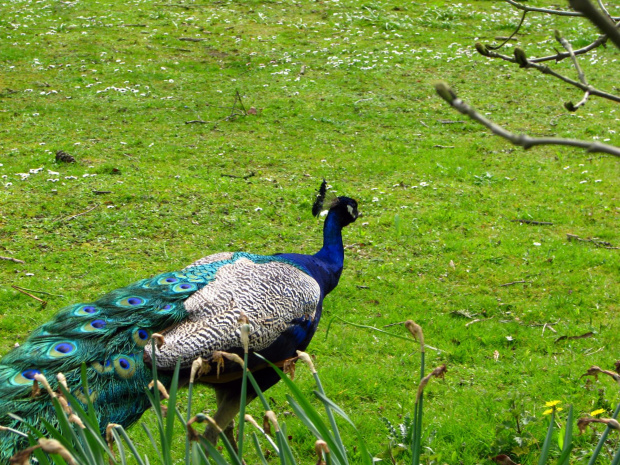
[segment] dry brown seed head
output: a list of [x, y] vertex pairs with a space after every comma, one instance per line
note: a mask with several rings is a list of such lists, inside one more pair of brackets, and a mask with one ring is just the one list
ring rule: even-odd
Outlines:
[[311, 373], [313, 374], [317, 373], [317, 372], [310, 356], [308, 353], [301, 351], [297, 351], [297, 354], [300, 360], [306, 364], [310, 369]]

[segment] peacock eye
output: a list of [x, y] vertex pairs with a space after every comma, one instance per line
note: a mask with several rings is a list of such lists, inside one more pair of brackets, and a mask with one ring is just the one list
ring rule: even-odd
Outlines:
[[91, 322], [91, 326], [92, 326], [97, 329], [101, 329], [105, 327], [107, 324], [107, 322], [103, 320], [97, 319], [99, 320], [93, 320], [95, 321]]
[[35, 375], [41, 373], [38, 369], [28, 369], [17, 373], [9, 379], [9, 383], [15, 386], [31, 385], [33, 380], [35, 379]]
[[30, 369], [21, 373], [23, 377], [30, 380], [34, 380], [36, 374], [40, 374], [41, 372], [38, 370], [34, 369]]
[[49, 350], [48, 355], [51, 357], [63, 357], [71, 354], [77, 350], [77, 346], [73, 343], [69, 342], [63, 342], [55, 345]]
[[142, 340], [146, 340], [148, 337], [148, 333], [146, 330], [142, 329], [141, 329], [139, 330], [138, 331], [138, 337]]
[[172, 305], [170, 304], [166, 304], [163, 308], [163, 310], [170, 310], [172, 307]]
[[175, 285], [171, 288], [172, 291], [177, 292], [185, 292], [197, 290], [197, 288], [196, 284], [190, 283], [183, 283]]
[[83, 305], [74, 310], [74, 314], [78, 316], [93, 315], [99, 312], [99, 311], [95, 306], [91, 305]]
[[114, 360], [114, 367], [116, 374], [125, 379], [131, 378], [135, 373], [136, 368], [134, 359], [129, 356], [123, 355], [118, 355]]
[[147, 301], [141, 297], [137, 297], [133, 296], [121, 300], [118, 305], [127, 306], [138, 306], [143, 304]]

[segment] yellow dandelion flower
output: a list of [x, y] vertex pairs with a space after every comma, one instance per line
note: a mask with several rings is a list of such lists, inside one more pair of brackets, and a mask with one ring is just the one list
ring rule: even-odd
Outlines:
[[553, 400], [555, 401], [550, 401], [545, 403], [545, 406], [548, 407], [554, 407], [562, 402], [559, 400]]
[[559, 407], [555, 409], [557, 413], [558, 412], [559, 412], [563, 410], [563, 408], [561, 407]]
[[551, 415], [549, 414], [553, 413], [554, 409], [550, 408], [552, 409], [545, 410], [543, 413], [543, 415]]
[[598, 409], [596, 410], [591, 412], [590, 415], [590, 416], [594, 416], [593, 417], [605, 412], [605, 410], [603, 409]]

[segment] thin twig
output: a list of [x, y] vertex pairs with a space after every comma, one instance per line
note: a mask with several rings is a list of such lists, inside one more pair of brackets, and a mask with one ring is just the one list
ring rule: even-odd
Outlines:
[[513, 285], [517, 284], [526, 283], [530, 283], [529, 281], [521, 280], [517, 281], [516, 281], [503, 284], [499, 285], [499, 287], [504, 287]]
[[25, 261], [11, 257], [8, 257], [0, 256], [0, 260], [2, 260], [11, 261], [16, 263], [25, 264]]
[[92, 190], [93, 194], [97, 195], [101, 195], [108, 194], [112, 193], [112, 191], [106, 191]]
[[590, 153], [607, 153], [615, 156], [620, 157], [620, 148], [598, 142], [594, 142], [571, 139], [549, 137], [547, 138], [535, 138], [525, 135], [518, 135], [510, 132], [486, 118], [459, 98], [446, 83], [440, 82], [435, 85], [437, 93], [448, 103], [459, 112], [468, 116], [475, 121], [485, 126], [495, 134], [506, 139], [515, 145], [521, 146], [527, 149], [540, 145], [556, 145], [577, 147], [585, 149]]
[[231, 178], [242, 179], [246, 180], [251, 177], [255, 176], [255, 171], [254, 173], [253, 171], [248, 174], [243, 176], [234, 175], [230, 174], [221, 174], [221, 177], [227, 177]]
[[509, 220], [512, 222], [516, 222], [528, 224], [539, 225], [553, 225], [553, 223], [552, 222], [538, 221], [523, 219], [515, 219], [513, 220]]
[[405, 323], [405, 321], [400, 321], [402, 322], [398, 322], [389, 324], [383, 326], [383, 328], [389, 328], [387, 327], [397, 326], [401, 325]]
[[186, 121], [185, 124], [206, 124], [210, 123], [208, 121], [198, 120], [189, 120], [191, 121]]
[[197, 38], [185, 37], [181, 37], [177, 40], [183, 41], [194, 42], [200, 42], [209, 40], [210, 39], [204, 38]]
[[29, 288], [24, 288], [20, 286], [12, 285], [12, 287], [19, 290], [20, 289], [26, 291], [47, 295], [60, 297], [64, 297], [64, 295], [53, 294], [48, 292], [36, 290], [28, 289]]
[[[522, 3], [519, 3], [513, 0], [503, 0], [511, 5], [520, 10], [531, 12], [537, 12], [551, 14], [551, 15], [566, 16], [581, 17], [585, 15], [581, 12], [574, 12], [563, 10], [556, 10], [544, 8], [530, 7]], [[571, 3], [572, 7], [577, 10], [577, 8]], [[612, 19], [616, 20], [620, 19], [615, 17]]]
[[614, 247], [611, 243], [593, 238], [584, 239], [578, 236], [573, 234], [567, 233], [567, 239], [570, 241], [574, 240], [584, 242], [588, 242], [592, 243], [597, 247], [609, 249], [616, 250], [620, 249], [620, 247]]
[[504, 40], [500, 45], [496, 46], [488, 46], [486, 47], [492, 50], [497, 50], [501, 48], [513, 38], [518, 32], [523, 24], [525, 19], [528, 12], [527, 10], [523, 10], [522, 18], [521, 18], [520, 22], [513, 33], [508, 37], [504, 39]]
[[[592, 50], [606, 43], [607, 39], [608, 39], [607, 35], [602, 34], [594, 41], [590, 44], [574, 51], [574, 55], [578, 56], [587, 53]], [[558, 62], [562, 60], [571, 56], [569, 52], [560, 52], [554, 55], [530, 59], [531, 62], [538, 63], [554, 60], [554, 61]]]
[[85, 214], [86, 214], [100, 206], [98, 203], [91, 208], [85, 211], [71, 216], [64, 219], [65, 221], [69, 221], [74, 219]]
[[477, 319], [475, 319], [465, 324], [465, 327], [467, 327], [475, 323], [480, 322], [487, 321], [493, 319], [493, 317], [489, 317], [491, 318]]
[[[556, 40], [565, 48], [570, 55], [571, 59], [576, 70], [578, 74], [579, 81], [585, 86], [588, 86], [588, 83], [585, 77], [585, 75], [578, 62], [571, 45], [561, 34], [560, 32], [556, 30], [555, 35]], [[586, 103], [590, 94], [589, 90], [586, 90], [582, 99], [576, 104], [569, 101], [564, 104], [565, 108], [570, 111], [575, 111]]]
[[594, 332], [587, 332], [587, 333], [577, 336], [562, 336], [558, 338], [554, 341], [556, 343], [563, 340], [572, 340], [588, 338], [594, 336]]
[[13, 288], [17, 290], [17, 291], [29, 296], [30, 297], [42, 303], [43, 308], [45, 308], [47, 304], [47, 301], [44, 300], [37, 297], [30, 293], [23, 290], [19, 287], [14, 285], [12, 285]]

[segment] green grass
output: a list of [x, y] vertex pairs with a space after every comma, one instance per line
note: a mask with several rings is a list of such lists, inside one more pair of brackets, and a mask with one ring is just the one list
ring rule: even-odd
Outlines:
[[[555, 146], [521, 151], [453, 111], [433, 93], [433, 81], [447, 80], [464, 100], [512, 131], [619, 142], [617, 105], [594, 98], [576, 114], [566, 114], [561, 103], [582, 98], [580, 92], [546, 76], [479, 56], [472, 45], [509, 34], [520, 17], [506, 5], [485, 1], [459, 5], [395, 1], [264, 2], [252, 1], [187, 3], [80, 1], [7, 2], [0, 19], [0, 164], [0, 255], [25, 260], [26, 265], [0, 260], [0, 353], [4, 353], [65, 304], [92, 300], [111, 289], [162, 271], [177, 269], [202, 256], [224, 250], [315, 252], [320, 246], [321, 225], [309, 214], [314, 193], [324, 176], [338, 193], [357, 198], [364, 216], [345, 231], [346, 259], [340, 286], [326, 299], [323, 319], [311, 347], [327, 394], [352, 417], [374, 455], [388, 448], [388, 432], [382, 417], [397, 425], [413, 410], [417, 380], [415, 345], [334, 321], [327, 335], [327, 323], [336, 316], [355, 323], [380, 327], [412, 318], [423, 326], [428, 344], [441, 350], [427, 352], [427, 371], [445, 362], [449, 369], [445, 380], [431, 383], [425, 395], [423, 458], [424, 463], [489, 463], [489, 457], [503, 453], [524, 464], [536, 461], [549, 423], [542, 415], [545, 401], [557, 399], [574, 406], [575, 417], [603, 407], [609, 416], [620, 399], [613, 383], [580, 377], [592, 364], [611, 369], [620, 343], [618, 315], [620, 261], [618, 251], [567, 240], [566, 233], [599, 238], [620, 247], [619, 163], [614, 158]], [[530, 56], [553, 53], [552, 29], [560, 29], [570, 41], [589, 40], [598, 33], [584, 23], [530, 15], [518, 42]], [[592, 85], [614, 92], [620, 52], [610, 47], [580, 61]], [[315, 440], [294, 417], [286, 420], [295, 455], [310, 462]], [[587, 434], [575, 439], [574, 461], [586, 460], [597, 439]], [[267, 391], [279, 416], [291, 411], [282, 385]], [[237, 89], [246, 108], [256, 107], [257, 114], [228, 119]], [[208, 389], [198, 389], [192, 405], [211, 412], [215, 401]], [[52, 293], [45, 308], [10, 285]], [[311, 374], [299, 369], [299, 387], [309, 392], [314, 388]], [[55, 164], [57, 149], [74, 155], [78, 164]], [[141, 429], [129, 430], [138, 445], [150, 447]], [[550, 226], [521, 225], [512, 219], [550, 221]], [[568, 60], [550, 66], [575, 77]], [[590, 333], [593, 337], [555, 341], [560, 337]], [[260, 404], [250, 404], [248, 413], [262, 417]], [[23, 180], [18, 174], [44, 168]], [[193, 119], [209, 124], [184, 124]]]

